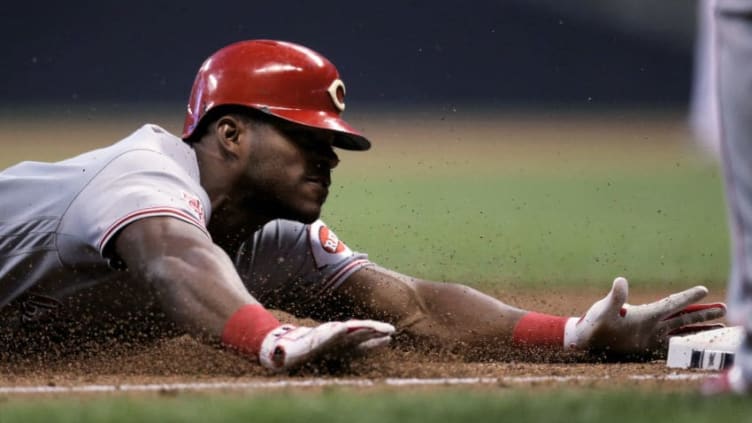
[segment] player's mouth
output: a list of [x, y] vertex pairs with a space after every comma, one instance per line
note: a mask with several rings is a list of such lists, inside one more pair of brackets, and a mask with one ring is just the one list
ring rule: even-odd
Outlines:
[[330, 176], [326, 175], [309, 175], [305, 177], [306, 182], [307, 182], [316, 184], [327, 190], [331, 184], [331, 180]]
[[329, 192], [328, 188], [331, 183], [331, 179], [328, 177], [315, 175], [313, 176], [309, 176], [305, 178], [306, 185], [310, 187], [308, 191], [315, 196], [317, 203], [323, 204], [328, 196]]

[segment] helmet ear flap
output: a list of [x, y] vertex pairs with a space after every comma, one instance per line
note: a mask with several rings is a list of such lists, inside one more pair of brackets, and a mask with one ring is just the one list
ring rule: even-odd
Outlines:
[[364, 151], [370, 147], [370, 142], [340, 117], [345, 108], [345, 85], [334, 65], [327, 59], [316, 52], [300, 45], [286, 42], [269, 40], [250, 40], [232, 44], [217, 51], [204, 62], [196, 75], [188, 104], [182, 136], [185, 141], [195, 140], [197, 131], [201, 132], [203, 122], [214, 108], [230, 105], [241, 106], [257, 110], [287, 121], [310, 127], [335, 131], [340, 134], [335, 145], [342, 148]]

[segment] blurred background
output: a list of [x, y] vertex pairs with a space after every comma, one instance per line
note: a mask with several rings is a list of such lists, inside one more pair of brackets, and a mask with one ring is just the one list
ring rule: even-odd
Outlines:
[[386, 107], [420, 106], [427, 109], [458, 108], [478, 106], [567, 107], [590, 110], [626, 106], [686, 108], [689, 93], [696, 17], [694, 1], [602, 0], [491, 0], [457, 1], [447, 0], [315, 1], [290, 0], [282, 2], [236, 1], [172, 1], [74, 2], [5, 2], [0, 20], [2, 43], [0, 101], [4, 106], [97, 103], [108, 105], [155, 102], [180, 104], [185, 102], [194, 74], [204, 58], [225, 44], [242, 39], [270, 38], [294, 41], [316, 49], [337, 64], [348, 87], [348, 104], [354, 109], [366, 105]]
[[[324, 218], [352, 248], [370, 253], [373, 260], [406, 273], [433, 279], [485, 283], [497, 282], [595, 284], [599, 292], [617, 273], [631, 277], [632, 283], [685, 286], [692, 281], [724, 287], [728, 264], [727, 237], [719, 168], [713, 158], [712, 130], [699, 137], [689, 124], [690, 111], [711, 127], [713, 114], [707, 94], [693, 96], [693, 86], [709, 87], [696, 81], [695, 50], [702, 42], [698, 12], [703, 3], [683, 0], [477, 0], [283, 1], [168, 1], [74, 2], [5, 2], [0, 15], [0, 148], [0, 168], [22, 160], [55, 160], [116, 141], [148, 121], [179, 133], [194, 73], [208, 55], [230, 42], [267, 37], [301, 43], [318, 51], [336, 63], [348, 89], [346, 118], [375, 142], [369, 154], [343, 153]], [[710, 140], [710, 148], [696, 148], [701, 137]]]

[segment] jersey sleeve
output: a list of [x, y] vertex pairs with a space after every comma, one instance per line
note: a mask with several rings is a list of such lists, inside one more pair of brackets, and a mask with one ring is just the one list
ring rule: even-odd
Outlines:
[[341, 285], [348, 277], [361, 268], [372, 265], [366, 254], [354, 252], [342, 241], [320, 220], [309, 225], [285, 220], [275, 220], [262, 227], [239, 251], [235, 261], [239, 273], [250, 293], [266, 306], [283, 310], [303, 317], [307, 316], [305, 305], [314, 303], [323, 295]]
[[147, 150], [132, 150], [114, 159], [95, 176], [71, 204], [66, 214], [65, 232], [74, 233], [86, 243], [104, 255], [106, 247], [115, 234], [129, 224], [140, 219], [157, 216], [169, 216], [193, 225], [200, 229], [209, 236], [206, 226], [208, 219], [206, 211], [210, 207], [208, 197], [197, 181], [181, 165], [160, 152]]

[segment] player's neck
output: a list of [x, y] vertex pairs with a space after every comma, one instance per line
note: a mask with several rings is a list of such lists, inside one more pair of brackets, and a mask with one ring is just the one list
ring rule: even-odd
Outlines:
[[217, 210], [221, 208], [223, 204], [227, 202], [233, 185], [232, 181], [237, 178], [226, 164], [221, 154], [210, 146], [208, 141], [204, 141], [193, 145], [199, 170], [200, 184], [207, 193], [211, 202], [212, 210]]
[[224, 202], [214, 209], [208, 226], [213, 242], [219, 246], [231, 256], [237, 252], [241, 244], [249, 239], [253, 234], [257, 230], [267, 223], [270, 219], [262, 218], [255, 216], [250, 216], [246, 213], [233, 206], [228, 202]]

